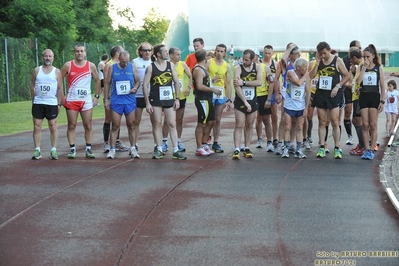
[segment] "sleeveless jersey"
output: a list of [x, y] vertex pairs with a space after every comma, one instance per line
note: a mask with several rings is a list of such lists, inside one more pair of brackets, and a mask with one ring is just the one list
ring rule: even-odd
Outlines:
[[282, 94], [283, 98], [286, 98], [287, 94], [286, 96], [287, 80], [287, 74], [289, 70], [293, 70], [294, 68], [293, 64], [289, 61], [291, 60], [287, 60], [286, 69], [284, 73], [282, 73], [283, 81], [282, 86], [283, 84], [282, 89]]
[[103, 62], [101, 61], [98, 65], [97, 70], [100, 81], [101, 80], [105, 79], [104, 78], [104, 76], [103, 69], [100, 69], [100, 64]]
[[259, 96], [266, 96], [268, 95], [268, 91], [267, 76], [265, 68], [266, 65], [264, 63], [260, 63], [261, 67], [263, 76], [263, 82], [261, 86], [256, 87], [256, 95]]
[[70, 60], [70, 69], [68, 75], [68, 85], [69, 87], [67, 97], [67, 101], [86, 101], [91, 100], [91, 79], [90, 62], [86, 61], [85, 65], [83, 67], [79, 67], [75, 65], [74, 60]]
[[134, 86], [134, 78], [133, 65], [129, 62], [125, 69], [121, 69], [116, 62], [112, 67], [112, 74], [111, 78], [112, 78], [111, 100], [113, 103], [122, 104], [129, 104], [135, 102], [135, 95], [129, 92]]
[[150, 81], [151, 90], [150, 93], [149, 98], [152, 105], [157, 106], [169, 107], [173, 106], [174, 101], [172, 85], [173, 81], [172, 70], [170, 61], [166, 61], [166, 70], [162, 71], [158, 69], [154, 62], [151, 63], [152, 67], [152, 73]]
[[[276, 67], [275, 62], [274, 60], [271, 60], [271, 63], [269, 67], [271, 72], [271, 74], [268, 74], [272, 76], [271, 79], [274, 81], [276, 71]], [[267, 94], [266, 95], [270, 94], [269, 93], [270, 85], [268, 81], [268, 79], [267, 72], [264, 77], [265, 77], [266, 87]]]
[[372, 69], [366, 69], [364, 74], [363, 79], [360, 85], [361, 86], [360, 91], [363, 92], [374, 92], [379, 93], [380, 75], [380, 73], [379, 66], [375, 65]]
[[212, 59], [211, 57], [208, 69], [211, 79], [215, 77], [215, 76], [219, 76], [221, 79], [217, 82], [211, 84], [211, 87], [216, 88], [217, 88], [222, 92], [220, 96], [213, 95], [214, 98], [221, 99], [225, 99], [226, 97], [225, 84], [225, 77], [227, 74], [227, 64], [223, 59], [223, 61], [222, 65], [218, 65], [213, 57]]
[[[286, 97], [284, 103], [284, 107], [288, 109], [288, 110], [292, 110], [297, 111], [304, 110], [306, 106], [305, 101], [305, 94], [306, 80], [299, 86], [298, 86], [289, 81], [287, 81]], [[288, 70], [294, 73], [297, 79], [298, 78], [299, 79], [297, 75], [294, 70]]]
[[42, 66], [40, 66], [38, 73], [36, 77], [35, 88], [35, 93], [33, 101], [34, 104], [57, 105], [58, 103], [57, 95], [58, 83], [57, 78], [55, 73], [57, 68], [53, 67], [51, 72], [47, 74], [43, 72]]
[[[193, 81], [194, 93], [195, 97], [200, 100], [207, 100], [205, 99], [211, 100], [213, 95], [213, 93], [211, 92], [206, 92], [196, 89], [196, 81], [194, 77], [193, 76]], [[201, 66], [197, 65], [193, 68], [193, 73], [195, 68], [200, 68], [204, 71], [205, 75], [202, 81], [202, 84], [208, 87], [210, 87], [210, 76], [207, 70]]]
[[[241, 69], [241, 74], [240, 76], [243, 81], [252, 81], [256, 80], [257, 75], [256, 64], [254, 63], [252, 63], [252, 68], [249, 72], [245, 70], [244, 66], [242, 65], [240, 65]], [[242, 86], [242, 91], [245, 98], [248, 102], [248, 103], [257, 101], [256, 96], [256, 87], [254, 86]]]
[[[359, 94], [358, 90], [360, 89], [360, 84], [356, 81], [358, 76], [359, 76], [360, 73], [357, 71], [356, 70], [355, 75], [352, 81], [352, 101], [358, 100], [359, 98]], [[357, 65], [356, 68], [358, 67]]]
[[[184, 93], [184, 88], [183, 84], [184, 78], [184, 68], [183, 63], [184, 62], [180, 61], [175, 64], [175, 70], [176, 70], [180, 85], [180, 91], [179, 95], [181, 100], [185, 99], [186, 97]], [[176, 89], [174, 89], [175, 95], [176, 93]]]
[[317, 83], [317, 89], [331, 91], [340, 81], [340, 75], [336, 64], [337, 60], [337, 56], [334, 56], [334, 58], [329, 65], [324, 65], [323, 61], [321, 60], [319, 65], [318, 67], [317, 74], [319, 75], [319, 79]]
[[[310, 82], [311, 82], [310, 87], [310, 92], [313, 94], [317, 93], [316, 92], [317, 87], [317, 83], [319, 79], [319, 76], [318, 71], [315, 76]], [[312, 71], [316, 66], [316, 61], [314, 61], [310, 63], [312, 63], [312, 65], [310, 71]]]
[[[144, 60], [140, 57], [133, 59], [133, 63], [136, 67], [138, 72], [138, 74], [140, 81], [140, 85], [136, 93], [136, 98], [144, 98], [143, 87], [145, 72], [146, 68], [151, 64], [151, 60]], [[150, 89], [150, 84], [149, 87], [148, 89]]]

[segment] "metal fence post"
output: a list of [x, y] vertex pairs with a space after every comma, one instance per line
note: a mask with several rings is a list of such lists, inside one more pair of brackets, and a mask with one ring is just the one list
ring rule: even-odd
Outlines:
[[35, 45], [36, 59], [36, 67], [40, 66], [39, 65], [38, 50], [38, 42], [36, 37], [35, 40]]
[[7, 38], [5, 38], [5, 57], [6, 73], [6, 81], [7, 91], [7, 95], [8, 103], [10, 103], [10, 95], [9, 82], [8, 59], [8, 53], [7, 49], [8, 51], [7, 44]]

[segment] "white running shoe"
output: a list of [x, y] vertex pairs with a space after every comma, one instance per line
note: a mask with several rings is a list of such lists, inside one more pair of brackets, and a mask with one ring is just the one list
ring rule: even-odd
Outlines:
[[135, 147], [132, 147], [130, 150], [131, 159], [132, 158], [137, 158], [137, 159], [141, 157], [139, 156], [138, 152]]
[[115, 157], [115, 153], [116, 153], [114, 149], [112, 149], [108, 152], [107, 157], [109, 159], [114, 159]]

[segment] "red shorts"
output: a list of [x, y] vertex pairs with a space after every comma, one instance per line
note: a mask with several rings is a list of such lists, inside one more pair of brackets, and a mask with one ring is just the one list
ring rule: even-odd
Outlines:
[[80, 112], [89, 110], [93, 108], [93, 104], [91, 100], [89, 101], [65, 101], [64, 106], [67, 109]]

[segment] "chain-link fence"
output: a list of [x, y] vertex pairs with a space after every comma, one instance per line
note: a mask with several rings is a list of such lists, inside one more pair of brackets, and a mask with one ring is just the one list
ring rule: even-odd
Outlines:
[[[37, 66], [42, 64], [41, 55], [44, 49], [52, 47], [43, 47], [38, 39], [26, 39], [4, 38], [0, 38], [0, 103], [21, 101], [24, 100], [30, 100], [30, 82], [33, 70]], [[103, 54], [108, 54], [113, 45], [120, 45], [126, 49], [131, 55], [132, 59], [136, 57], [136, 47], [131, 44], [120, 43], [114, 44], [94, 44], [84, 43], [87, 53], [87, 60], [97, 65], [100, 59]], [[74, 59], [73, 46], [70, 49], [62, 51], [54, 51], [54, 59], [53, 66], [61, 69], [65, 62]], [[64, 83], [64, 89], [66, 89], [66, 83]], [[92, 84], [93, 88], [94, 90], [94, 84]]]

